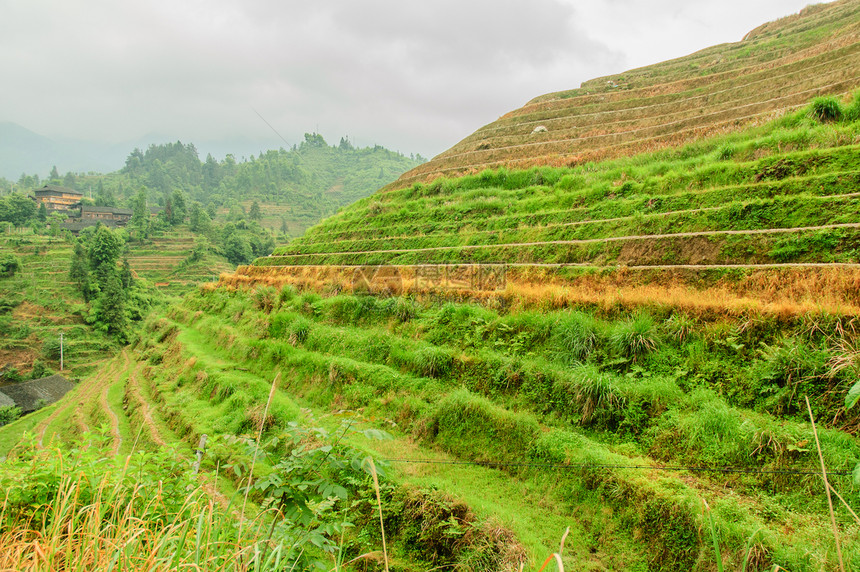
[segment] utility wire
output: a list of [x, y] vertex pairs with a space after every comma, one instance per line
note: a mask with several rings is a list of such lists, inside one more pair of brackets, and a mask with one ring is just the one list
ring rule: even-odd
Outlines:
[[[414, 460], [413, 459], [386, 459], [380, 460], [389, 463], [433, 464], [442, 465], [463, 465], [487, 467], [493, 468], [518, 467], [553, 469], [620, 469], [643, 470], [681, 471], [750, 474], [815, 475], [821, 476], [821, 471], [815, 470], [771, 469], [732, 467], [685, 466], [677, 465], [632, 465], [576, 463], [567, 464], [561, 463], [503, 462], [449, 461], [443, 460], [421, 459]], [[843, 476], [851, 475], [850, 471], [828, 471], [826, 475]]]
[[269, 128], [287, 145], [287, 150], [291, 147], [290, 143], [262, 116], [256, 109], [252, 108], [252, 109]]

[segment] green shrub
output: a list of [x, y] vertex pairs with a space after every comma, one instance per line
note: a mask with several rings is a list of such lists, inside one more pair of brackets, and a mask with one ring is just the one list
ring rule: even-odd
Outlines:
[[590, 364], [573, 368], [570, 376], [556, 380], [553, 386], [553, 400], [558, 410], [571, 417], [577, 418], [577, 422], [582, 425], [587, 425], [591, 423], [597, 418], [603, 418], [624, 406], [625, 400], [619, 391], [611, 375], [607, 373], [600, 372], [596, 366]]
[[318, 294], [314, 292], [305, 292], [297, 300], [299, 311], [308, 316], [312, 317], [321, 315], [322, 310], [322, 297]]
[[307, 338], [311, 328], [311, 322], [307, 319], [303, 317], [300, 317], [293, 321], [289, 328], [288, 340], [291, 344], [296, 345], [304, 342]]
[[445, 349], [432, 346], [428, 346], [417, 351], [413, 354], [412, 362], [415, 370], [422, 376], [438, 378], [447, 377], [451, 372], [454, 360], [452, 355]]
[[61, 350], [59, 338], [52, 337], [45, 340], [42, 345], [42, 354], [46, 359], [53, 360], [59, 360]]
[[408, 298], [398, 297], [393, 299], [394, 301], [393, 314], [396, 319], [401, 322], [406, 322], [414, 319], [417, 315], [417, 310], [414, 301]]
[[11, 254], [4, 254], [0, 259], [0, 277], [10, 277], [12, 276], [21, 270], [21, 264], [18, 258]]
[[278, 295], [279, 300], [282, 305], [290, 302], [298, 295], [296, 289], [293, 285], [287, 284], [282, 287]]
[[816, 120], [823, 123], [840, 121], [843, 116], [843, 110], [841, 104], [837, 98], [829, 96], [818, 97], [813, 100], [810, 106], [810, 114]]
[[843, 119], [848, 122], [854, 122], [860, 120], [860, 91], [855, 93], [853, 98], [850, 104], [844, 108]]
[[260, 286], [253, 294], [253, 300], [256, 307], [266, 313], [270, 313], [274, 309], [276, 301], [278, 300], [278, 294], [274, 288], [270, 286]]
[[647, 314], [641, 314], [624, 322], [619, 323], [614, 326], [611, 333], [611, 341], [616, 352], [620, 355], [634, 361], [657, 348], [658, 344], [658, 332], [653, 318]]
[[7, 406], [3, 407], [0, 407], [0, 427], [8, 424], [18, 419], [21, 415], [21, 409], [16, 406]]
[[695, 330], [696, 324], [695, 319], [684, 313], [678, 312], [674, 312], [664, 324], [665, 329], [670, 338], [671, 338], [680, 344], [686, 342]]
[[597, 348], [601, 341], [602, 335], [600, 322], [591, 315], [581, 312], [576, 311], [561, 317], [553, 326], [551, 342], [554, 352], [559, 360], [568, 363], [586, 360], [591, 353]]
[[726, 144], [719, 149], [717, 153], [718, 160], [725, 161], [732, 159], [735, 153], [735, 149], [732, 145]]

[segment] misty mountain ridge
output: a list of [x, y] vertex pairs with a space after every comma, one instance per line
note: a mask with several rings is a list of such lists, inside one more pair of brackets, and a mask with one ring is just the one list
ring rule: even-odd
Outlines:
[[[95, 172], [106, 173], [118, 170], [123, 167], [128, 156], [135, 148], [146, 149], [151, 145], [177, 141], [183, 139], [164, 134], [150, 133], [138, 138], [116, 143], [106, 143], [64, 138], [51, 138], [37, 133], [11, 121], [0, 121], [0, 177], [17, 182], [22, 174], [38, 174], [41, 178], [47, 175], [55, 165], [60, 173], [72, 172], [79, 173]], [[258, 155], [263, 151], [286, 146], [281, 140], [254, 140], [244, 137], [233, 138], [193, 143], [202, 159], [208, 154], [221, 160], [230, 153], [239, 160]]]

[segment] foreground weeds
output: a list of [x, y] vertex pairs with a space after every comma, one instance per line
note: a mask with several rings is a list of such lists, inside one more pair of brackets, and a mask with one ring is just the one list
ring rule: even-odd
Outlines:
[[236, 511], [219, 504], [210, 486], [197, 477], [170, 446], [157, 453], [136, 453], [127, 457], [122, 465], [116, 463], [91, 435], [78, 447], [26, 451], [5, 462], [0, 484], [4, 494], [0, 516], [0, 569], [36, 571], [71, 570], [172, 570], [183, 568], [214, 570], [289, 570], [298, 557], [293, 546], [277, 541], [261, 526], [269, 517], [264, 515], [254, 523], [242, 544], [237, 544]]

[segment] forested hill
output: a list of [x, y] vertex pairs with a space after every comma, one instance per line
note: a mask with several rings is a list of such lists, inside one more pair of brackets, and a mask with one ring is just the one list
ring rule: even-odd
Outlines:
[[342, 207], [372, 193], [423, 161], [421, 156], [407, 156], [380, 146], [357, 148], [343, 137], [337, 145], [329, 145], [320, 134], [305, 134], [304, 142], [289, 149], [270, 150], [242, 161], [229, 154], [220, 162], [210, 155], [201, 160], [194, 144], [180, 142], [152, 145], [145, 150], [136, 149], [131, 152], [122, 170], [106, 175], [68, 173], [62, 178], [55, 170], [46, 181], [40, 181], [37, 176], [22, 176], [18, 187], [35, 188], [47, 181], [83, 191], [101, 206], [129, 206], [131, 198], [142, 188], [146, 189], [151, 205], [161, 205], [175, 191], [181, 191], [187, 200], [223, 211], [246, 210], [253, 201], [260, 202], [269, 227], [288, 227], [291, 234], [296, 234]]

